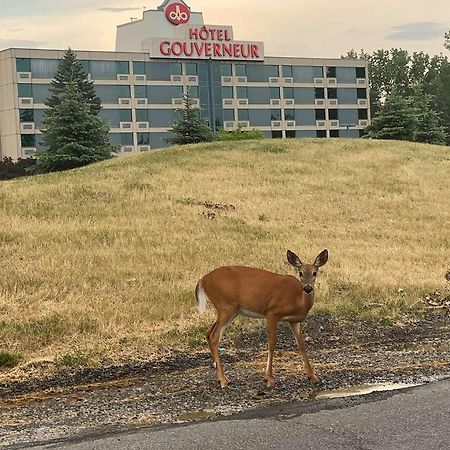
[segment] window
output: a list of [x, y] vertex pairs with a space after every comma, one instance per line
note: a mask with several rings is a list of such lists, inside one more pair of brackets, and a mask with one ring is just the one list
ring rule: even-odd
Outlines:
[[238, 86], [236, 89], [237, 97], [239, 99], [246, 99], [248, 98], [247, 87]]
[[34, 147], [36, 146], [36, 142], [35, 135], [31, 134], [24, 134], [26, 135], [21, 135], [21, 146], [24, 147]]
[[271, 94], [271, 89], [266, 87], [248, 87], [247, 89], [246, 87], [248, 97], [247, 97], [250, 104], [270, 104]]
[[360, 99], [366, 99], [367, 97], [367, 92], [365, 88], [357, 88], [357, 98]]
[[176, 112], [172, 109], [148, 109], [148, 120], [152, 127], [159, 128], [165, 128], [169, 127], [176, 116]]
[[273, 110], [271, 110], [271, 120], [274, 121], [281, 121], [281, 110], [275, 109]]
[[337, 96], [339, 104], [356, 104], [357, 102], [357, 90], [354, 88], [337, 88]]
[[143, 85], [135, 85], [134, 89], [135, 91], [135, 98], [147, 98], [147, 86]]
[[18, 97], [26, 97], [30, 98], [33, 96], [32, 93], [32, 85], [30, 84], [24, 84], [20, 83], [19, 85], [18, 83]]
[[117, 70], [116, 61], [91, 61], [91, 74], [93, 79], [102, 80], [113, 80], [117, 79]]
[[100, 98], [103, 104], [117, 104], [119, 98], [130, 98], [131, 96], [130, 89], [130, 85], [95, 85], [95, 90], [97, 94]]
[[39, 103], [42, 104], [46, 103], [48, 99], [50, 96], [50, 85], [44, 84], [34, 84], [33, 87], [33, 98], [35, 103]]
[[[182, 73], [182, 64], [177, 62], [171, 62], [169, 65], [171, 75], [181, 75]], [[165, 62], [164, 64], [166, 64]]]
[[79, 61], [82, 66], [84, 71], [88, 74], [90, 73], [90, 61], [88, 60], [79, 60]]
[[150, 137], [149, 133], [137, 133], [137, 145], [150, 145]]
[[292, 66], [287, 65], [283, 65], [282, 68], [282, 76], [285, 77], [292, 78], [293, 75]]
[[30, 63], [32, 76], [33, 78], [44, 79], [53, 79], [56, 72], [57, 72], [59, 64], [59, 60], [55, 59], [31, 59]]
[[225, 63], [227, 64], [222, 64], [220, 65], [221, 69], [221, 76], [232, 76], [232, 64], [231, 64]]
[[31, 63], [29, 58], [16, 58], [16, 71], [19, 72], [31, 72]]
[[236, 64], [235, 67], [236, 76], [240, 77], [243, 76], [247, 76], [246, 65], [244, 64]]
[[141, 61], [133, 61], [133, 73], [139, 75], [143, 75], [146, 73], [145, 66], [145, 62]]
[[295, 82], [300, 83], [312, 83], [314, 80], [314, 78], [323, 78], [323, 66], [293, 66], [293, 77]]
[[294, 88], [294, 95], [295, 103], [298, 104], [314, 104], [314, 97], [315, 93], [314, 88], [308, 88], [305, 87], [301, 88]]
[[129, 62], [127, 61], [116, 61], [116, 74], [129, 74]]
[[287, 99], [294, 99], [294, 89], [291, 87], [284, 87], [283, 90], [284, 98]]
[[238, 112], [238, 120], [241, 121], [248, 121], [249, 119], [249, 111], [246, 109], [239, 109]]
[[336, 109], [329, 109], [328, 114], [329, 112], [329, 120], [338, 120], [338, 110]]
[[368, 110], [366, 109], [358, 109], [358, 119], [361, 120], [367, 120], [368, 118]]
[[171, 75], [182, 75], [182, 64], [179, 62], [173, 62], [169, 63], [165, 62], [152, 61], [145, 64], [146, 74], [148, 79], [156, 81], [171, 81]]
[[327, 137], [326, 130], [317, 130], [317, 138], [325, 138]]
[[325, 109], [316, 109], [315, 112], [316, 116], [316, 120], [326, 120]]
[[194, 76], [197, 75], [197, 64], [195, 63], [186, 63], [186, 75]]
[[279, 77], [279, 66], [275, 65], [253, 64], [247, 64], [246, 71], [246, 75], [249, 82], [265, 82], [269, 81], [269, 78], [274, 77]]
[[328, 93], [328, 99], [337, 99], [337, 89], [335, 88], [329, 88], [327, 89]]
[[339, 138], [340, 134], [339, 135], [339, 130], [330, 130], [330, 137], [333, 138]]
[[230, 86], [225, 86], [227, 87], [222, 87], [222, 98], [226, 99], [230, 99], [233, 98], [233, 88]]
[[146, 109], [136, 109], [135, 114], [136, 112], [136, 121], [139, 122], [148, 122], [148, 110]]
[[21, 109], [20, 108], [19, 113], [20, 122], [34, 122], [34, 110], [30, 109]]
[[233, 121], [235, 120], [234, 115], [234, 110], [232, 109], [224, 109], [223, 112], [223, 120], [226, 121]]
[[284, 116], [286, 121], [290, 121], [295, 120], [295, 110], [293, 109], [285, 109], [284, 112]]
[[183, 86], [147, 86], [148, 100], [150, 103], [157, 104], [172, 104], [172, 99], [177, 98], [175, 99], [183, 98]]
[[281, 139], [282, 137], [282, 131], [274, 131], [276, 130], [272, 131], [272, 138], [275, 139]]
[[366, 78], [366, 68], [364, 67], [356, 67], [356, 78]]
[[336, 78], [336, 67], [327, 67], [327, 78]]
[[352, 84], [356, 83], [356, 71], [354, 67], [337, 67], [336, 70], [336, 74], [337, 82], [339, 83], [343, 83]]
[[270, 98], [273, 99], [280, 99], [280, 89], [277, 87], [271, 87], [270, 90]]
[[120, 109], [119, 112], [119, 116], [120, 122], [131, 122], [132, 120], [132, 111], [128, 109]]
[[287, 130], [286, 133], [286, 138], [295, 138], [296, 136], [296, 131], [294, 130]]
[[198, 86], [188, 86], [187, 89], [187, 93], [194, 99], [198, 99], [199, 97], [199, 95]]
[[120, 133], [120, 141], [121, 145], [127, 145], [125, 146], [133, 145], [133, 134], [131, 133]]
[[314, 89], [315, 95], [315, 99], [324, 99], [325, 97], [325, 95], [324, 88], [316, 88]]

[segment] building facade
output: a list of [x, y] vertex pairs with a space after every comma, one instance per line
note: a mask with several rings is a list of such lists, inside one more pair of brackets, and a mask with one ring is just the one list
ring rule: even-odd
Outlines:
[[[264, 43], [235, 41], [232, 27], [204, 25], [202, 13], [191, 12], [184, 2], [177, 0], [167, 0], [156, 9], [144, 12], [142, 19], [118, 26], [116, 51], [78, 51], [77, 56], [94, 84], [103, 106], [101, 114], [110, 124], [110, 138], [112, 143], [118, 145], [124, 154], [166, 147], [172, 121], [176, 118], [184, 93], [190, 93], [213, 129], [257, 128], [268, 138], [315, 137], [359, 137], [370, 120], [367, 62], [360, 60], [264, 56]], [[0, 157], [26, 157], [45, 150], [42, 137], [42, 125], [50, 84], [65, 50], [9, 49], [0, 52]]]

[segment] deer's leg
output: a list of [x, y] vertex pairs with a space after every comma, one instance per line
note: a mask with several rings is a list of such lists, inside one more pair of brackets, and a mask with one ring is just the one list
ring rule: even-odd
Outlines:
[[291, 328], [297, 342], [299, 351], [304, 363], [305, 369], [311, 382], [314, 383], [318, 382], [318, 379], [311, 365], [307, 354], [306, 347], [300, 323], [299, 322], [290, 323]]
[[211, 354], [216, 370], [217, 375], [221, 388], [225, 388], [227, 385], [229, 380], [224, 373], [223, 366], [220, 359], [219, 352], [219, 342], [222, 334], [227, 325], [238, 315], [235, 311], [221, 311], [218, 315], [216, 322], [212, 325], [207, 335], [207, 339]]
[[268, 317], [267, 320], [268, 347], [268, 357], [265, 378], [266, 379], [268, 388], [272, 388], [274, 385], [272, 364], [273, 366], [273, 357], [276, 346], [277, 340], [277, 329], [278, 319], [274, 317]]

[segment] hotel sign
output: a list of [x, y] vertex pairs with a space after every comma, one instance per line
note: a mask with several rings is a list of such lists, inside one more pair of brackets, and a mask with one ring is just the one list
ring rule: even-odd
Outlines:
[[181, 59], [179, 58], [194, 59], [264, 61], [264, 42], [234, 41], [232, 26], [199, 25], [190, 25], [191, 11], [183, 2], [171, 2], [164, 10], [165, 18], [176, 28], [175, 37], [169, 38], [151, 38], [147, 43], [152, 57]]

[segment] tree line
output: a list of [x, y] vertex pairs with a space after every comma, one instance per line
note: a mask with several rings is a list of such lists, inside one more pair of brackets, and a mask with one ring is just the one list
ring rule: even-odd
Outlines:
[[[384, 139], [396, 139], [430, 143], [450, 145], [450, 62], [447, 56], [441, 54], [431, 56], [423, 52], [415, 52], [411, 54], [405, 50], [393, 48], [389, 50], [380, 49], [369, 54], [362, 50], [358, 53], [353, 49], [341, 58], [360, 58], [368, 61], [368, 70], [372, 124], [367, 128], [368, 137]], [[444, 47], [450, 51], [450, 31], [444, 35]]]

